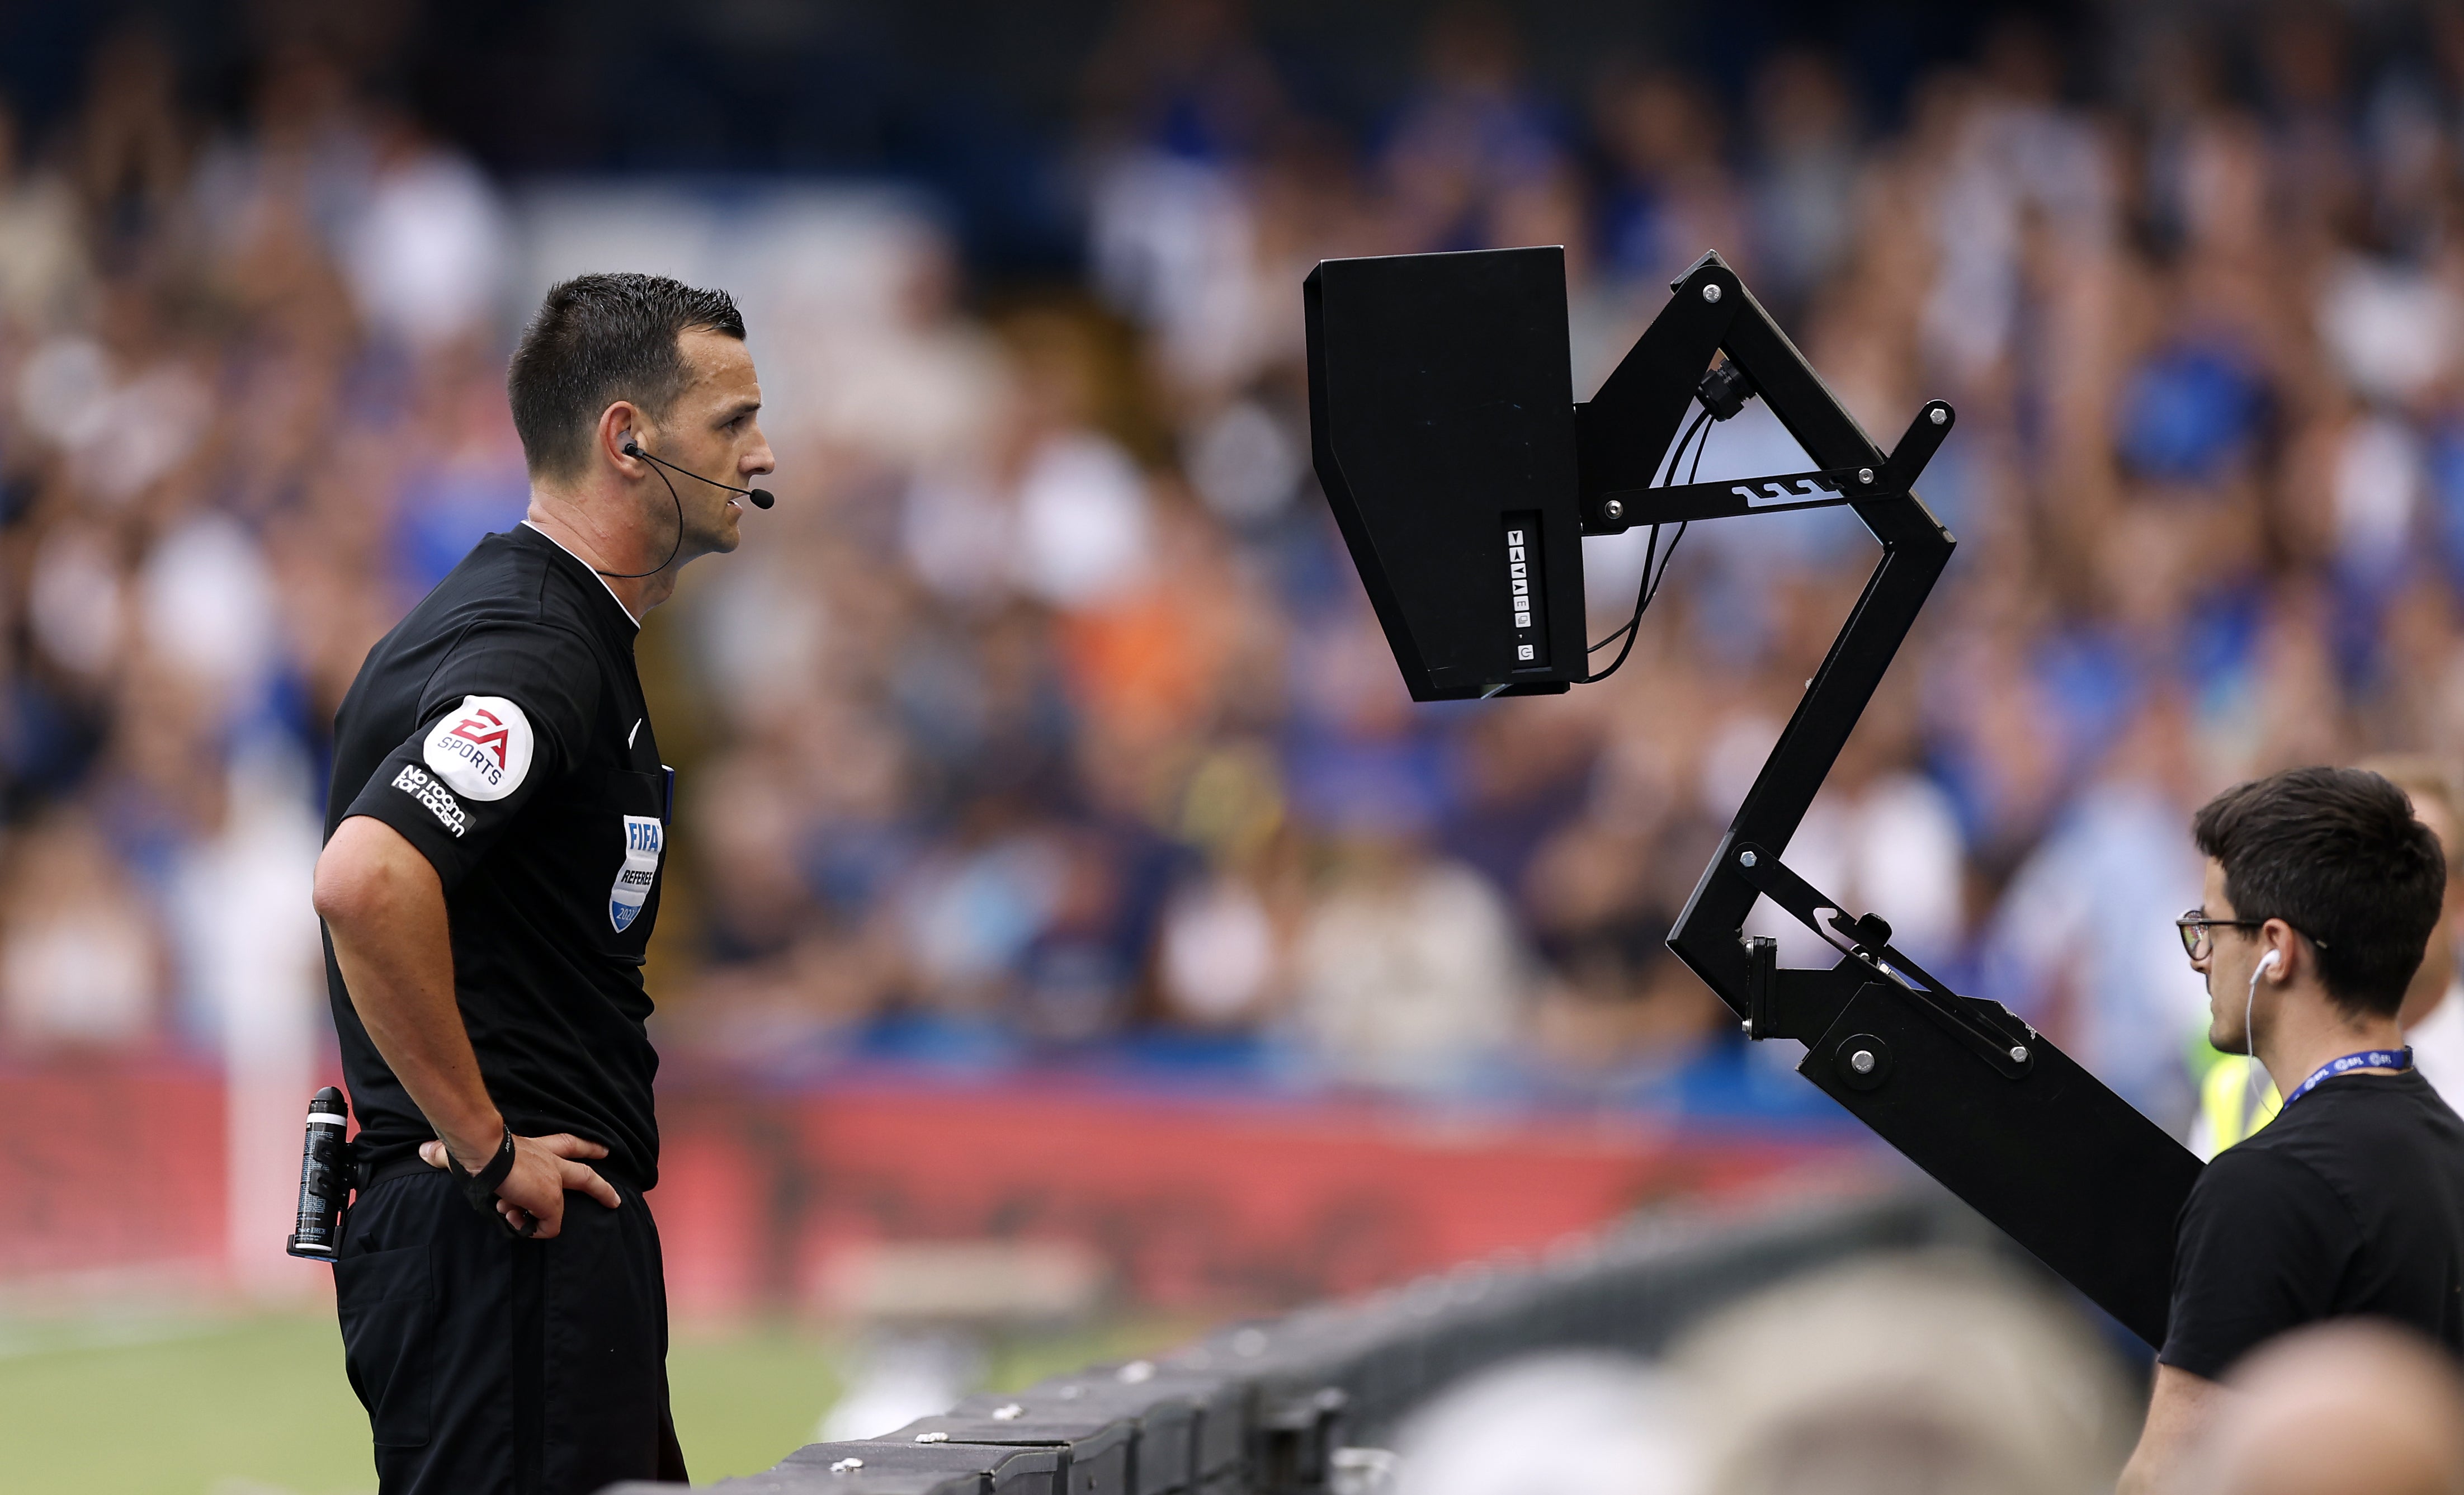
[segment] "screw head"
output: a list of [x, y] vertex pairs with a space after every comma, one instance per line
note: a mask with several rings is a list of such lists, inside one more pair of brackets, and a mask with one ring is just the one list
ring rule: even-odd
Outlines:
[[2025, 1063], [2029, 1058], [2029, 1049], [2023, 1045], [2014, 1045], [2009, 1050], [2011, 1059], [2015, 1063]]
[[947, 1432], [934, 1431], [916, 1435], [914, 1440], [918, 1443], [938, 1443], [948, 1441], [950, 1436]]
[[1012, 1402], [997, 1408], [991, 1414], [994, 1419], [1005, 1421], [1014, 1420], [1022, 1417], [1024, 1409], [1022, 1404]]
[[1931, 423], [1937, 426], [1946, 425], [1948, 415], [1947, 409], [1937, 406], [1930, 411], [1929, 418]]
[[851, 1457], [833, 1462], [827, 1468], [832, 1475], [844, 1475], [864, 1467], [864, 1460]]
[[1859, 485], [1869, 485], [1874, 481], [1875, 475], [1874, 470], [1870, 468], [1860, 468], [1857, 474]]
[[1601, 512], [1603, 518], [1611, 522], [1616, 522], [1621, 519], [1624, 510], [1621, 500], [1611, 498], [1604, 501], [1601, 506]]
[[1758, 864], [1758, 858], [1754, 851], [1748, 849], [1740, 852], [1738, 859], [1741, 866], [1748, 868], [1753, 868]]
[[1859, 1049], [1853, 1053], [1850, 1059], [1851, 1069], [1859, 1074], [1870, 1074], [1875, 1069], [1877, 1062], [1876, 1057], [1870, 1050]]
[[1702, 297], [1707, 303], [1716, 303], [1722, 298], [1722, 287], [1716, 283], [1706, 283], [1702, 290]]

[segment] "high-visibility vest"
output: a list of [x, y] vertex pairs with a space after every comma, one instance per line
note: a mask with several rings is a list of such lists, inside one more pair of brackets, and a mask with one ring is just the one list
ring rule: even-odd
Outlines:
[[[2245, 1055], [2220, 1055], [2209, 1066], [2201, 1082], [2201, 1108], [2191, 1148], [2206, 1159], [2263, 1129], [2281, 1110], [2281, 1100], [2263, 1067], [2256, 1066], [2256, 1060]], [[2251, 1075], [2256, 1068], [2258, 1102], [2253, 1110]]]

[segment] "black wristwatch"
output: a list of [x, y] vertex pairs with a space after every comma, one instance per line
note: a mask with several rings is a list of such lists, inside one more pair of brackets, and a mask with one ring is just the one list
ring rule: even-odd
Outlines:
[[459, 1184], [474, 1210], [484, 1214], [495, 1214], [495, 1192], [510, 1175], [516, 1159], [516, 1146], [514, 1134], [506, 1124], [499, 1148], [488, 1164], [475, 1174], [466, 1171], [453, 1155], [450, 1147], [446, 1148], [448, 1168]]

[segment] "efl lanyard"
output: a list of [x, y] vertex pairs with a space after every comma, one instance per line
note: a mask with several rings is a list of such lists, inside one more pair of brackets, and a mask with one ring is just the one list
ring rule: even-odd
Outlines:
[[2325, 1080], [2355, 1069], [2383, 1067], [2403, 1070], [2411, 1068], [2413, 1064], [2412, 1050], [2409, 1045], [2398, 1050], [2366, 1050], [2339, 1057], [2319, 1067], [2285, 1098], [2284, 1107], [2289, 1107]]

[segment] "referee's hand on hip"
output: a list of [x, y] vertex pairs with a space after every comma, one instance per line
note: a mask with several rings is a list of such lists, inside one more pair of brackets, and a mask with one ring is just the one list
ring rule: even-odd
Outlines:
[[[610, 1210], [621, 1205], [618, 1190], [581, 1159], [605, 1157], [607, 1149], [565, 1132], [537, 1137], [515, 1136], [516, 1163], [496, 1192], [496, 1208], [508, 1224], [530, 1240], [553, 1239], [561, 1231], [566, 1191], [582, 1192]], [[439, 1170], [449, 1166], [445, 1144], [432, 1140], [420, 1145], [420, 1158]]]

